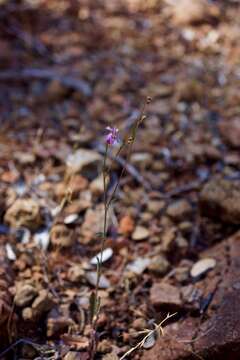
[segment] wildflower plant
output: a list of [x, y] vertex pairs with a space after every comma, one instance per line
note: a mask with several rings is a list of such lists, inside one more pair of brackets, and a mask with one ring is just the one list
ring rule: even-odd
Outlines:
[[[90, 297], [90, 314], [93, 333], [92, 340], [91, 349], [92, 359], [94, 356], [94, 348], [96, 348], [96, 326], [99, 315], [101, 302], [99, 295], [99, 286], [102, 273], [103, 253], [105, 246], [107, 235], [107, 224], [108, 212], [119, 188], [121, 180], [124, 175], [132, 153], [133, 145], [136, 140], [137, 132], [140, 126], [146, 117], [145, 113], [147, 104], [151, 103], [151, 98], [147, 97], [139, 116], [132, 126], [128, 134], [127, 133], [123, 139], [120, 139], [119, 129], [115, 127], [107, 127], [106, 129], [108, 133], [105, 137], [105, 148], [103, 160], [102, 174], [103, 176], [103, 194], [104, 210], [103, 231], [100, 235], [101, 243], [100, 255], [97, 259], [97, 277], [96, 286]], [[117, 181], [112, 190], [109, 194], [107, 184], [111, 169], [107, 164], [108, 155], [111, 148], [117, 146], [118, 148], [115, 157], [118, 157], [123, 150], [126, 149], [126, 158]]]

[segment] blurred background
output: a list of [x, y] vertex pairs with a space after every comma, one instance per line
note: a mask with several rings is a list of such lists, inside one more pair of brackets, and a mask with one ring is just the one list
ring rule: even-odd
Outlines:
[[[102, 188], [99, 163], [103, 152], [103, 143], [106, 126], [118, 126], [122, 137], [138, 118], [147, 95], [153, 99], [146, 109], [147, 118], [140, 127], [137, 141], [118, 195], [118, 205], [113, 208], [107, 244], [114, 252], [106, 269], [106, 282], [103, 287], [104, 305], [102, 320], [103, 339], [110, 339], [110, 349], [103, 345], [99, 353], [110, 352], [113, 344], [122, 354], [129, 344], [129, 327], [136, 318], [144, 319], [135, 328], [148, 325], [145, 319], [158, 319], [160, 315], [149, 302], [149, 293], [152, 285], [177, 266], [189, 270], [201, 251], [235, 232], [240, 222], [240, 207], [231, 212], [225, 202], [225, 190], [233, 202], [240, 198], [239, 191], [231, 194], [232, 182], [240, 180], [240, 9], [238, 0], [41, 0], [12, 1], [0, 0], [0, 184], [1, 222], [0, 226], [1, 262], [4, 272], [0, 276], [9, 292], [7, 299], [0, 293], [5, 314], [0, 321], [8, 331], [3, 335], [5, 345], [22, 336], [45, 342], [49, 339], [59, 340], [65, 331], [80, 334], [87, 348], [89, 332], [81, 316], [87, 312], [88, 296], [95, 282], [85, 276], [91, 269], [85, 265], [99, 250], [99, 242], [95, 235], [101, 222]], [[110, 187], [114, 184], [124, 162], [124, 156], [113, 161]], [[69, 186], [69, 167], [75, 177], [71, 186], [73, 203], [66, 202], [66, 190]], [[41, 295], [47, 307], [36, 312], [32, 302]], [[30, 300], [23, 301], [21, 290], [26, 284], [32, 286]], [[216, 177], [228, 182], [216, 182], [201, 195], [204, 185]], [[180, 286], [189, 280], [180, 277], [173, 280]], [[55, 300], [51, 302], [42, 291], [47, 289]], [[18, 297], [17, 305], [12, 311], [12, 299]], [[40, 320], [39, 327], [28, 325]], [[75, 341], [64, 338], [69, 346]], [[64, 199], [64, 205], [60, 213], [58, 208]], [[150, 257], [150, 262], [141, 260], [146, 256]], [[45, 254], [39, 253], [39, 247], [44, 248]], [[126, 267], [138, 259], [132, 268]], [[130, 285], [121, 281], [126, 277]], [[68, 249], [62, 253], [58, 247]]]

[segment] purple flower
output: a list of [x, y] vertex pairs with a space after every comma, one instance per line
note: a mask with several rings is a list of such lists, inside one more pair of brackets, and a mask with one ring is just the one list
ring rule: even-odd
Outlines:
[[118, 133], [119, 131], [116, 127], [110, 128], [112, 127], [108, 127], [105, 129], [109, 132], [106, 137], [106, 143], [109, 145], [114, 145], [119, 142], [119, 137]]

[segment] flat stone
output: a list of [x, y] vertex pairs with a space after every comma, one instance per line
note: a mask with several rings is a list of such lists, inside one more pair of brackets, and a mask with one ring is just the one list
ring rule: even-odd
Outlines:
[[193, 278], [197, 278], [201, 276], [207, 272], [212, 269], [216, 266], [216, 260], [212, 258], [205, 258], [196, 262], [193, 266], [190, 272], [190, 273]]
[[150, 234], [148, 229], [144, 227], [139, 225], [139, 226], [136, 227], [132, 235], [132, 239], [136, 241], [140, 241], [145, 239], [149, 237]]
[[150, 291], [150, 300], [153, 306], [158, 308], [161, 307], [165, 307], [174, 308], [181, 307], [182, 303], [180, 290], [178, 288], [167, 283], [154, 283]]

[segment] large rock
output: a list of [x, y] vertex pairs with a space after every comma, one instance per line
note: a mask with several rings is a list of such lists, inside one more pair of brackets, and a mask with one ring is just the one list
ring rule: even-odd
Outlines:
[[[194, 296], [188, 293], [188, 301], [197, 302], [199, 306], [199, 316], [191, 316], [191, 313], [175, 323], [165, 327], [165, 335], [160, 337], [155, 347], [148, 351], [144, 352], [142, 359], [147, 360], [188, 360], [198, 358], [220, 360], [238, 360], [240, 352], [240, 314], [239, 310], [240, 288], [240, 231], [228, 239], [201, 254], [202, 257], [208, 257], [217, 259], [216, 267], [209, 272], [205, 278], [191, 285]], [[200, 315], [204, 313], [204, 317]]]
[[234, 224], [240, 224], [240, 181], [238, 180], [233, 181], [221, 178], [217, 178], [209, 181], [204, 187], [200, 195], [200, 204], [201, 210], [204, 215], [209, 216], [222, 221]]

